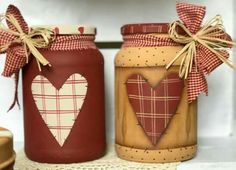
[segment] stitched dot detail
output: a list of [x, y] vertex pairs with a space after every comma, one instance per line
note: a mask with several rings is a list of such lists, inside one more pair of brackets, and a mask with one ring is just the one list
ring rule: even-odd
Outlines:
[[[174, 51], [171, 49], [170, 48], [171, 57], [168, 50], [168, 48], [162, 48], [156, 47], [148, 48], [138, 47], [134, 49], [126, 48], [122, 49], [122, 52], [118, 54], [116, 61], [117, 66], [127, 67], [125, 66], [132, 67], [150, 67], [154, 66], [155, 67], [159, 66], [164, 67], [166, 66], [168, 62], [170, 62], [172, 57], [176, 55], [179, 51], [178, 49], [174, 49]], [[122, 65], [123, 62], [126, 65]], [[176, 65], [177, 63], [173, 64]]]
[[[193, 146], [189, 147], [177, 148], [173, 149], [167, 148], [166, 149], [162, 151], [163, 150], [158, 150], [154, 151], [155, 154], [155, 152], [161, 156], [161, 157], [157, 157], [154, 155], [153, 155], [152, 151], [148, 150], [148, 148], [142, 150], [134, 149], [133, 147], [129, 149], [127, 148], [122, 148], [123, 154], [121, 152], [121, 156], [125, 158], [125, 159], [132, 160], [136, 160], [138, 159], [143, 162], [143, 161], [160, 162], [174, 161], [174, 162], [182, 160], [185, 160], [191, 158], [193, 155], [189, 153], [182, 153], [177, 157], [173, 157], [171, 156], [173, 152], [180, 152], [178, 151], [186, 152], [184, 151], [194, 148], [195, 150], [195, 147], [191, 147]], [[136, 153], [133, 155], [125, 155], [130, 151]], [[141, 153], [143, 156], [140, 155], [140, 158], [137, 154], [141, 151], [142, 151]], [[166, 156], [170, 155], [170, 157], [163, 157], [163, 156], [167, 155]], [[151, 156], [152, 154], [152, 158]]]

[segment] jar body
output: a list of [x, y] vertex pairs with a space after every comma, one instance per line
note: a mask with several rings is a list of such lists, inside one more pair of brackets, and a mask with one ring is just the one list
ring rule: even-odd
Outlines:
[[[196, 154], [197, 136], [197, 100], [189, 104], [187, 98], [187, 92], [186, 81], [182, 80], [183, 86], [178, 87], [170, 84], [165, 91], [171, 93], [171, 91], [181, 90], [179, 97], [179, 101], [174, 104], [171, 101], [171, 96], [165, 96], [160, 89], [161, 89], [161, 84], [167, 80], [164, 78], [171, 74], [178, 78], [179, 65], [179, 61], [168, 70], [165, 67], [174, 57], [178, 51], [183, 47], [180, 46], [162, 46], [158, 47], [123, 47], [118, 53], [115, 60], [115, 87], [116, 120], [116, 151], [119, 157], [123, 159], [141, 162], [173, 162], [190, 159]], [[160, 131], [158, 130], [160, 124], [165, 124], [165, 128]], [[152, 134], [159, 132], [159, 136], [152, 141], [154, 135]], [[138, 80], [134, 79], [134, 75], [138, 75]], [[152, 129], [152, 131], [148, 131], [147, 128]], [[157, 108], [164, 108], [164, 111], [160, 109]], [[169, 119], [168, 119], [164, 116], [169, 116]]]
[[[42, 67], [42, 71], [39, 72], [36, 60], [32, 59], [23, 69], [23, 89], [24, 111], [25, 141], [25, 150], [27, 157], [34, 161], [50, 163], [73, 163], [86, 161], [95, 159], [104, 155], [106, 146], [105, 131], [105, 119], [104, 96], [104, 64], [102, 54], [96, 49], [81, 49], [79, 50], [61, 51], [40, 50], [43, 56], [51, 63], [52, 67]], [[73, 119], [74, 123], [71, 123], [71, 112], [77, 115]], [[36, 80], [36, 76], [40, 76], [40, 78]], [[49, 85], [45, 85], [46, 79]], [[42, 84], [46, 89], [41, 88]], [[61, 142], [58, 138], [63, 138]], [[58, 103], [58, 98], [61, 99]], [[38, 80], [43, 78], [43, 80]]]

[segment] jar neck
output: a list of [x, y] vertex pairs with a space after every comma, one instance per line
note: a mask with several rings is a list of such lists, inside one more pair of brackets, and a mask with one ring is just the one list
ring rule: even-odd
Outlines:
[[[175, 42], [170, 38], [168, 34], [169, 30], [169, 23], [148, 23], [146, 24], [130, 24], [126, 25], [121, 28], [121, 32], [123, 36], [124, 44], [123, 42], [123, 47], [146, 47], [165, 46], [177, 46], [181, 45]], [[182, 33], [184, 33], [183, 29], [179, 27], [177, 27], [177, 32]]]
[[83, 41], [90, 41], [94, 42], [95, 38], [95, 35], [85, 34], [81, 35], [77, 34], [57, 34], [56, 36], [56, 40], [57, 38], [60, 39], [65, 38], [66, 40], [67, 37], [71, 39], [75, 39]]
[[61, 35], [59, 33], [51, 44], [47, 49], [52, 50], [58, 51], [61, 50], [71, 50], [88, 49], [96, 49], [96, 46], [94, 42], [95, 38], [95, 35]]
[[180, 44], [175, 42], [170, 38], [168, 34], [159, 34], [153, 33], [151, 34], [138, 34], [124, 35], [123, 38], [124, 42], [122, 46], [123, 47], [150, 47], [167, 46], [180, 46]]

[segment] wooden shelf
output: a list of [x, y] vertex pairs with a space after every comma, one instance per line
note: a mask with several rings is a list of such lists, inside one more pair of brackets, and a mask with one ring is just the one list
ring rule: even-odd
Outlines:
[[105, 42], [95, 42], [96, 46], [100, 49], [120, 49], [120, 48], [122, 44], [122, 42], [120, 41], [105, 41], [107, 42], [103, 41]]

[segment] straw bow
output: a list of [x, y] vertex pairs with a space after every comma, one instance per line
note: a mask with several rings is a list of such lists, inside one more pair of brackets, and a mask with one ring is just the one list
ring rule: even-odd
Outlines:
[[[202, 92], [208, 93], [207, 83], [205, 77], [208, 74], [221, 64], [224, 63], [233, 68], [234, 68], [233, 64], [227, 59], [229, 54], [226, 50], [236, 43], [232, 42], [230, 37], [225, 31], [223, 26], [221, 17], [218, 15], [216, 16], [205, 24], [201, 26], [202, 21], [205, 15], [205, 7], [182, 3], [177, 3], [177, 11], [179, 16], [182, 21], [175, 21], [170, 24], [169, 33], [170, 38], [176, 42], [184, 45], [183, 49], [179, 51], [172, 61], [166, 66], [167, 69], [171, 67], [171, 66], [176, 60], [181, 59], [181, 62], [179, 72], [179, 76], [182, 78], [187, 79], [188, 87], [188, 101], [191, 102], [196, 99], [198, 95]], [[179, 28], [183, 30], [186, 34], [179, 34], [178, 30]]]
[[[25, 21], [22, 16], [19, 10], [13, 5], [9, 5], [5, 15], [1, 15], [0, 30], [0, 53], [6, 53], [6, 61], [3, 73], [2, 74], [3, 76], [8, 77], [15, 75], [16, 84], [15, 97], [12, 105], [9, 110], [11, 110], [14, 106], [16, 102], [19, 106], [17, 92], [19, 70], [26, 64], [28, 63], [30, 54], [35, 58], [38, 64], [39, 70], [41, 71], [41, 65], [45, 66], [50, 65], [49, 61], [42, 56], [38, 50], [38, 48], [44, 48], [48, 46], [54, 38], [52, 35], [54, 35], [53, 31], [47, 29], [41, 28], [30, 29]], [[7, 25], [6, 27], [3, 22], [5, 18]]]

